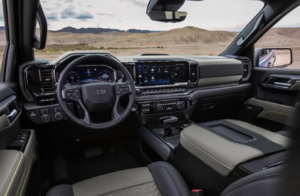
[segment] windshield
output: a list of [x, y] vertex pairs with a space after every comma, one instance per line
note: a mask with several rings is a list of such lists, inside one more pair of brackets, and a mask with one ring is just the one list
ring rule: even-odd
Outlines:
[[188, 1], [179, 9], [188, 13], [186, 20], [179, 23], [165, 23], [152, 21], [146, 13], [146, 10], [149, 0], [50, 0], [41, 0], [41, 4], [44, 10], [48, 23], [49, 30], [46, 49], [42, 51], [36, 51], [36, 58], [41, 58], [51, 60], [55, 59], [62, 54], [68, 51], [81, 50], [104, 50], [116, 55], [134, 55], [148, 53], [156, 53], [176, 55], [218, 55], [224, 51], [236, 37], [239, 33], [262, 8], [265, 4], [260, 1], [238, 0], [216, 0], [194, 1]]

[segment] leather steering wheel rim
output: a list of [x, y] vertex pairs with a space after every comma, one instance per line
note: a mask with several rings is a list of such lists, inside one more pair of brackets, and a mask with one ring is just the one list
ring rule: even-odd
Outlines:
[[[131, 75], [128, 71], [122, 64], [115, 60], [105, 56], [99, 55], [86, 55], [88, 56], [81, 57], [73, 61], [64, 68], [60, 75], [57, 85], [56, 93], [58, 102], [61, 107], [62, 111], [69, 117], [69, 119], [78, 124], [87, 128], [96, 129], [104, 129], [112, 127], [118, 124], [124, 120], [129, 114], [131, 110], [134, 103], [135, 97], [135, 89], [134, 82]], [[119, 70], [125, 75], [126, 81], [124, 82], [117, 82], [111, 83], [113, 90], [115, 98], [112, 110], [112, 120], [102, 123], [95, 123], [91, 122], [90, 118], [90, 114], [82, 100], [82, 85], [77, 85], [69, 87], [66, 87], [65, 84], [70, 72], [79, 65], [89, 65], [106, 64], [117, 70]], [[85, 115], [84, 119], [81, 119], [76, 116], [69, 110], [67, 106], [67, 102], [73, 102], [79, 104], [83, 110]], [[119, 114], [117, 109], [118, 107], [120, 98], [128, 94], [129, 100], [127, 106], [122, 112], [122, 114]], [[107, 83], [100, 83], [91, 83], [85, 85], [90, 85], [99, 86], [99, 89], [101, 89], [101, 85], [110, 85]], [[68, 92], [78, 92], [78, 97], [67, 97]]]

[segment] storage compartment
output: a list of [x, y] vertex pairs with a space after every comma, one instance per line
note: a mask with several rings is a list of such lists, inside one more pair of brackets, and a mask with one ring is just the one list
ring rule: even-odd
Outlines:
[[227, 118], [233, 118], [237, 111], [238, 107], [242, 105], [247, 98], [244, 94], [231, 94], [233, 95], [228, 95], [224, 96], [201, 99], [197, 101], [197, 105], [195, 109], [192, 117], [191, 120], [197, 123], [204, 122], [205, 122]]

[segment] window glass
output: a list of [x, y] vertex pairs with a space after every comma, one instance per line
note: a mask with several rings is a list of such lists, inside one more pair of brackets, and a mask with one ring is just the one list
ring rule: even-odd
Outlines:
[[[2, 0], [0, 3], [0, 73], [2, 69], [2, 62], [5, 48], [6, 44], [6, 40], [5, 29], [4, 20], [3, 7]], [[1, 76], [0, 78], [0, 82], [2, 80]]]
[[[271, 29], [257, 42], [255, 46], [256, 50], [256, 66], [261, 67], [268, 67], [273, 68], [271, 67], [284, 68], [300, 68], [300, 7], [298, 7], [292, 11], [282, 19]], [[276, 48], [289, 48], [292, 50], [293, 58], [293, 62], [294, 63], [290, 64], [291, 60], [291, 54], [290, 50], [286, 49], [274, 49]]]
[[44, 10], [47, 19], [49, 32], [47, 38], [47, 45], [45, 49], [34, 53], [37, 58], [52, 60], [68, 51], [79, 50], [104, 50], [116, 55], [134, 55], [146, 53], [159, 53], [177, 55], [218, 55], [226, 49], [245, 27], [264, 6], [263, 1], [239, 0], [216, 0], [194, 1], [186, 1], [179, 11], [187, 11], [187, 17], [184, 22], [176, 23], [165, 23], [152, 21], [146, 13], [146, 10], [149, 0], [69, 0], [41, 0], [41, 4]]

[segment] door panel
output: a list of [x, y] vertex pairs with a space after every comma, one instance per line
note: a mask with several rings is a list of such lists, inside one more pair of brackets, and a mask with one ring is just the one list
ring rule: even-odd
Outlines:
[[34, 148], [35, 148], [36, 138], [34, 130], [22, 130], [20, 126], [19, 119], [22, 109], [21, 105], [17, 97], [17, 95], [10, 87], [5, 84], [0, 84], [0, 171], [1, 175], [0, 186], [0, 195], [24, 195], [26, 188], [31, 169], [33, 163], [36, 159]]
[[300, 128], [299, 124], [297, 121], [296, 117], [298, 114], [297, 103], [299, 100], [298, 82], [300, 81], [300, 70], [298, 69], [269, 68], [254, 68], [252, 73], [251, 82], [253, 83], [254, 89], [252, 96], [253, 98], [247, 101], [245, 104], [257, 106], [263, 108], [263, 111], [259, 114], [258, 118], [264, 119], [276, 123], [287, 126], [296, 128]]

